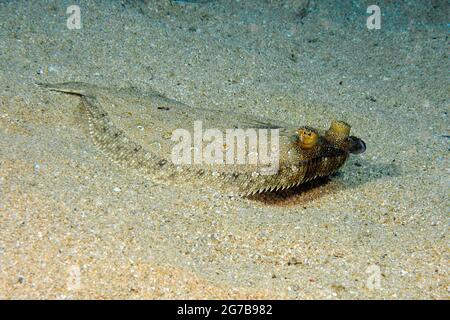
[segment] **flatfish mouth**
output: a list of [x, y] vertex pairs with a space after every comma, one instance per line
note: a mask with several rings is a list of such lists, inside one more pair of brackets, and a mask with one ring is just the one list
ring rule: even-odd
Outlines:
[[[199, 107], [192, 107], [166, 97], [158, 92], [150, 90], [145, 91], [134, 88], [109, 88], [78, 82], [68, 82], [56, 84], [37, 84], [50, 90], [79, 96], [89, 121], [89, 132], [93, 142], [107, 157], [116, 163], [127, 168], [133, 168], [153, 180], [174, 185], [193, 184], [200, 187], [214, 188], [227, 193], [243, 196], [288, 189], [320, 177], [325, 177], [331, 175], [344, 165], [350, 153], [362, 153], [365, 149], [365, 143], [360, 139], [349, 135], [351, 126], [341, 121], [333, 121], [329, 129], [324, 131], [305, 126], [298, 126], [236, 113]], [[262, 161], [263, 155], [266, 161]]]

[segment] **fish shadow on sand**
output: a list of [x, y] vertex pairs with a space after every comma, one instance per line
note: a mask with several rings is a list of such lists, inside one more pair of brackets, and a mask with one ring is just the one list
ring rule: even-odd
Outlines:
[[401, 167], [393, 161], [389, 162], [376, 162], [361, 158], [351, 158], [347, 163], [345, 168], [342, 172], [338, 172], [329, 177], [318, 178], [314, 180], [291, 189], [275, 192], [254, 195], [246, 197], [250, 200], [258, 202], [264, 205], [285, 206], [301, 206], [305, 207], [310, 203], [315, 201], [326, 195], [334, 194], [337, 196], [340, 191], [347, 189], [354, 189], [356, 192], [369, 182], [401, 176]]

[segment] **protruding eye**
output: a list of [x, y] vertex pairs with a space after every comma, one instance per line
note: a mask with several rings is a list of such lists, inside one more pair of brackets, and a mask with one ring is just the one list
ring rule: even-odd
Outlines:
[[350, 132], [351, 128], [346, 122], [333, 120], [329, 128], [326, 133], [326, 137], [328, 140], [335, 141], [335, 142], [342, 141], [348, 137], [349, 137]]
[[317, 144], [318, 140], [318, 134], [314, 131], [307, 128], [299, 128], [298, 131], [299, 140], [298, 142], [301, 149], [306, 150], [313, 148]]

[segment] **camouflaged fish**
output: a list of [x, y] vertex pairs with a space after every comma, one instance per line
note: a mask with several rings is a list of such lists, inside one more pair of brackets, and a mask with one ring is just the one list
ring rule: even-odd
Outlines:
[[[360, 139], [350, 135], [350, 126], [343, 121], [333, 121], [329, 129], [322, 131], [306, 126], [300, 127], [287, 124], [259, 119], [242, 114], [189, 106], [171, 99], [151, 90], [143, 92], [135, 88], [106, 88], [78, 82], [57, 84], [39, 84], [48, 89], [79, 96], [88, 117], [90, 134], [95, 145], [111, 159], [127, 168], [135, 168], [153, 180], [178, 185], [187, 183], [241, 195], [249, 195], [286, 189], [302, 184], [318, 177], [329, 176], [343, 166], [350, 153], [356, 154], [364, 152], [366, 148], [365, 143]], [[174, 140], [174, 131], [181, 129], [195, 137], [195, 122], [200, 123], [203, 129], [214, 129], [216, 133], [234, 129], [241, 129], [244, 134], [250, 129], [258, 133], [262, 130], [277, 130], [277, 148], [271, 150], [277, 152], [276, 170], [272, 172], [264, 171], [269, 165], [265, 163], [248, 161], [244, 163], [237, 161], [238, 152], [231, 153], [230, 161], [201, 162], [181, 163], [173, 160], [174, 148], [181, 143]], [[188, 156], [207, 150], [211, 151], [212, 137], [208, 139], [200, 139], [197, 146], [193, 140]], [[261, 155], [261, 135], [257, 135], [256, 149], [242, 140], [245, 145], [242, 149], [249, 157], [252, 152]], [[218, 143], [223, 147], [224, 155], [232, 147], [225, 138]], [[216, 147], [211, 154], [219, 154]], [[239, 140], [235, 140], [238, 148]]]

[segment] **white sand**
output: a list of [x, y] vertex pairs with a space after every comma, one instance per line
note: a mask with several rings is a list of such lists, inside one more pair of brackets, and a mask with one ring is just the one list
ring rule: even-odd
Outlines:
[[[173, 4], [166, 1], [95, 1], [81, 1], [82, 30], [67, 30], [66, 25], [68, 0], [54, 5], [43, 1], [0, 1], [0, 298], [399, 298], [429, 299], [448, 298], [448, 207], [449, 97], [446, 2], [438, 0], [434, 6], [422, 2], [394, 5], [392, 1], [379, 1], [383, 16], [381, 30], [366, 30], [367, 1], [354, 1], [342, 6], [312, 0], [305, 18], [299, 17], [303, 1], [217, 1], [201, 4]], [[104, 85], [130, 85], [150, 87], [187, 104], [245, 112], [294, 123], [326, 127], [334, 117], [351, 123], [354, 134], [366, 140], [368, 152], [351, 158], [342, 171], [327, 184], [290, 194], [286, 199], [271, 195], [256, 199], [230, 199], [212, 191], [207, 194], [155, 184], [109, 162], [91, 143], [77, 97], [41, 91], [34, 82], [59, 82], [76, 80]]]

